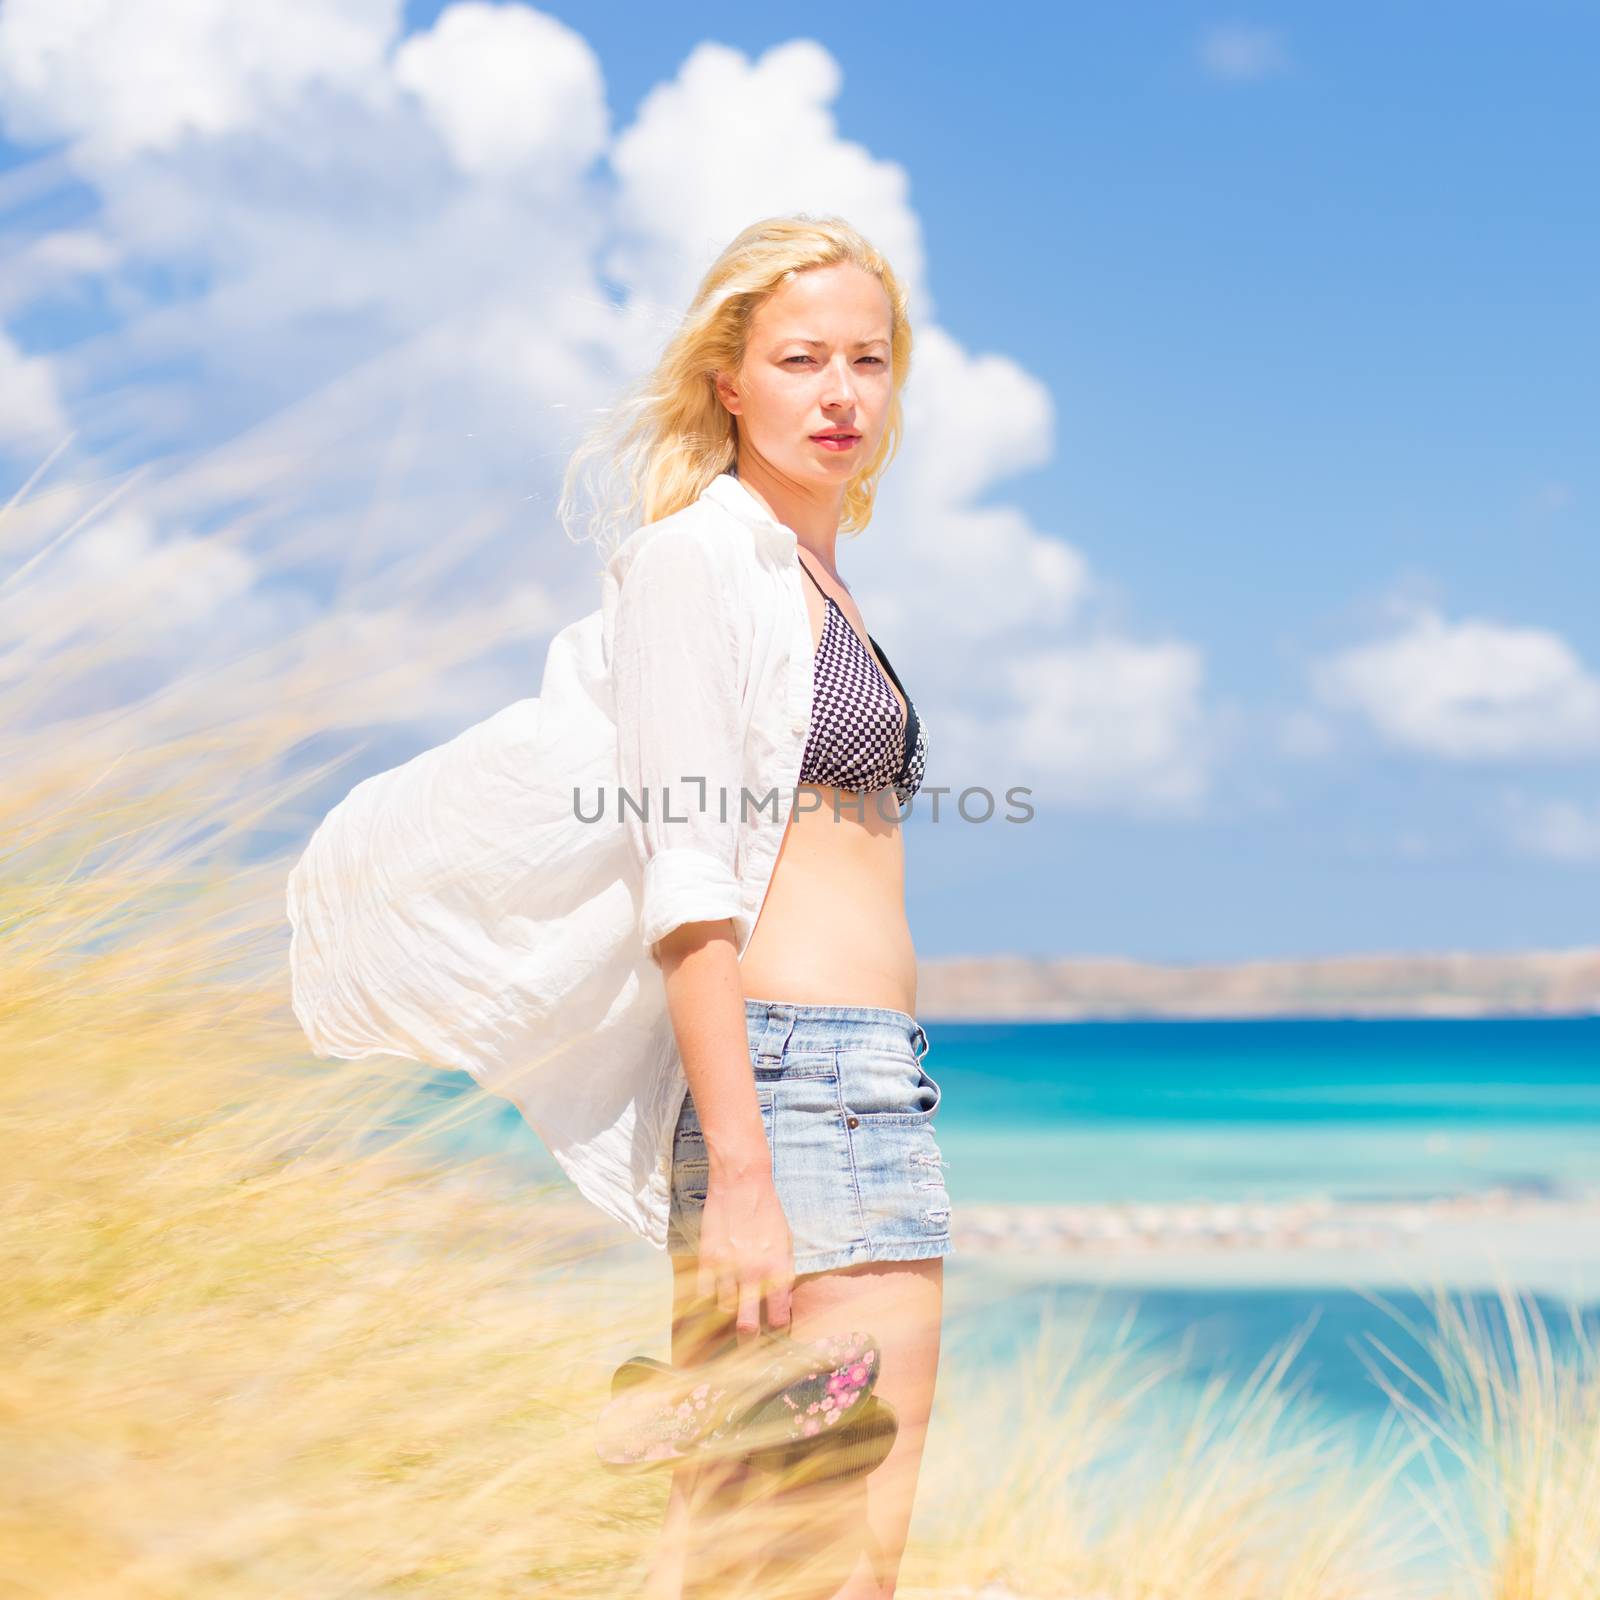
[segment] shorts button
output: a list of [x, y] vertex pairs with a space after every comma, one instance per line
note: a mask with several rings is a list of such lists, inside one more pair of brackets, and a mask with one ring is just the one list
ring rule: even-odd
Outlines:
[[847, 1126], [853, 1129], [859, 1126], [859, 1117], [852, 1115], [847, 1118]]

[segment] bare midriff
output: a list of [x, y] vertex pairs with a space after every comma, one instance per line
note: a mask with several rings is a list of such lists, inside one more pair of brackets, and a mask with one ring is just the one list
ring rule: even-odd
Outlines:
[[[743, 995], [753, 999], [890, 1008], [915, 1016], [916, 959], [905, 909], [904, 847], [897, 799], [892, 788], [867, 795], [822, 784], [801, 784], [756, 926], [740, 962]], [[815, 646], [825, 620], [823, 599], [815, 592], [807, 599]]]
[[802, 785], [794, 814], [788, 824], [757, 925], [739, 963], [746, 998], [891, 1008], [915, 1016], [916, 959], [904, 905], [904, 849], [892, 790], [881, 803], [890, 819], [878, 817], [878, 799], [819, 785]]

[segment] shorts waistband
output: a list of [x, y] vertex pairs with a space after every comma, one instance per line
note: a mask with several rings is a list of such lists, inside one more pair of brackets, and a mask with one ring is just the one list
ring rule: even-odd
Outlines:
[[761, 1057], [779, 1060], [793, 1040], [820, 1033], [844, 1034], [887, 1030], [906, 1039], [920, 1061], [930, 1048], [927, 1033], [912, 1015], [894, 1008], [794, 1002], [746, 998], [745, 1009], [750, 1035]]

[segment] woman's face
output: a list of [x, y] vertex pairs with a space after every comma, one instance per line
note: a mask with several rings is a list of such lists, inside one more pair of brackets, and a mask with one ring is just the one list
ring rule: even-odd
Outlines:
[[[885, 430], [892, 393], [890, 300], [878, 278], [851, 263], [840, 263], [804, 271], [773, 294], [754, 315], [741, 372], [734, 379], [719, 373], [717, 389], [728, 410], [740, 418], [741, 442], [789, 480], [821, 487], [841, 487], [873, 457]], [[838, 442], [821, 437], [839, 431], [854, 436]]]

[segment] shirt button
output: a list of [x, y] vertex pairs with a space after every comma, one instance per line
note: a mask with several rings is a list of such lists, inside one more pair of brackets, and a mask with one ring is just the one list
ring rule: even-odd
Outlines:
[[800, 735], [806, 731], [808, 724], [806, 720], [802, 718], [797, 718], [792, 722], [791, 726], [793, 734]]

